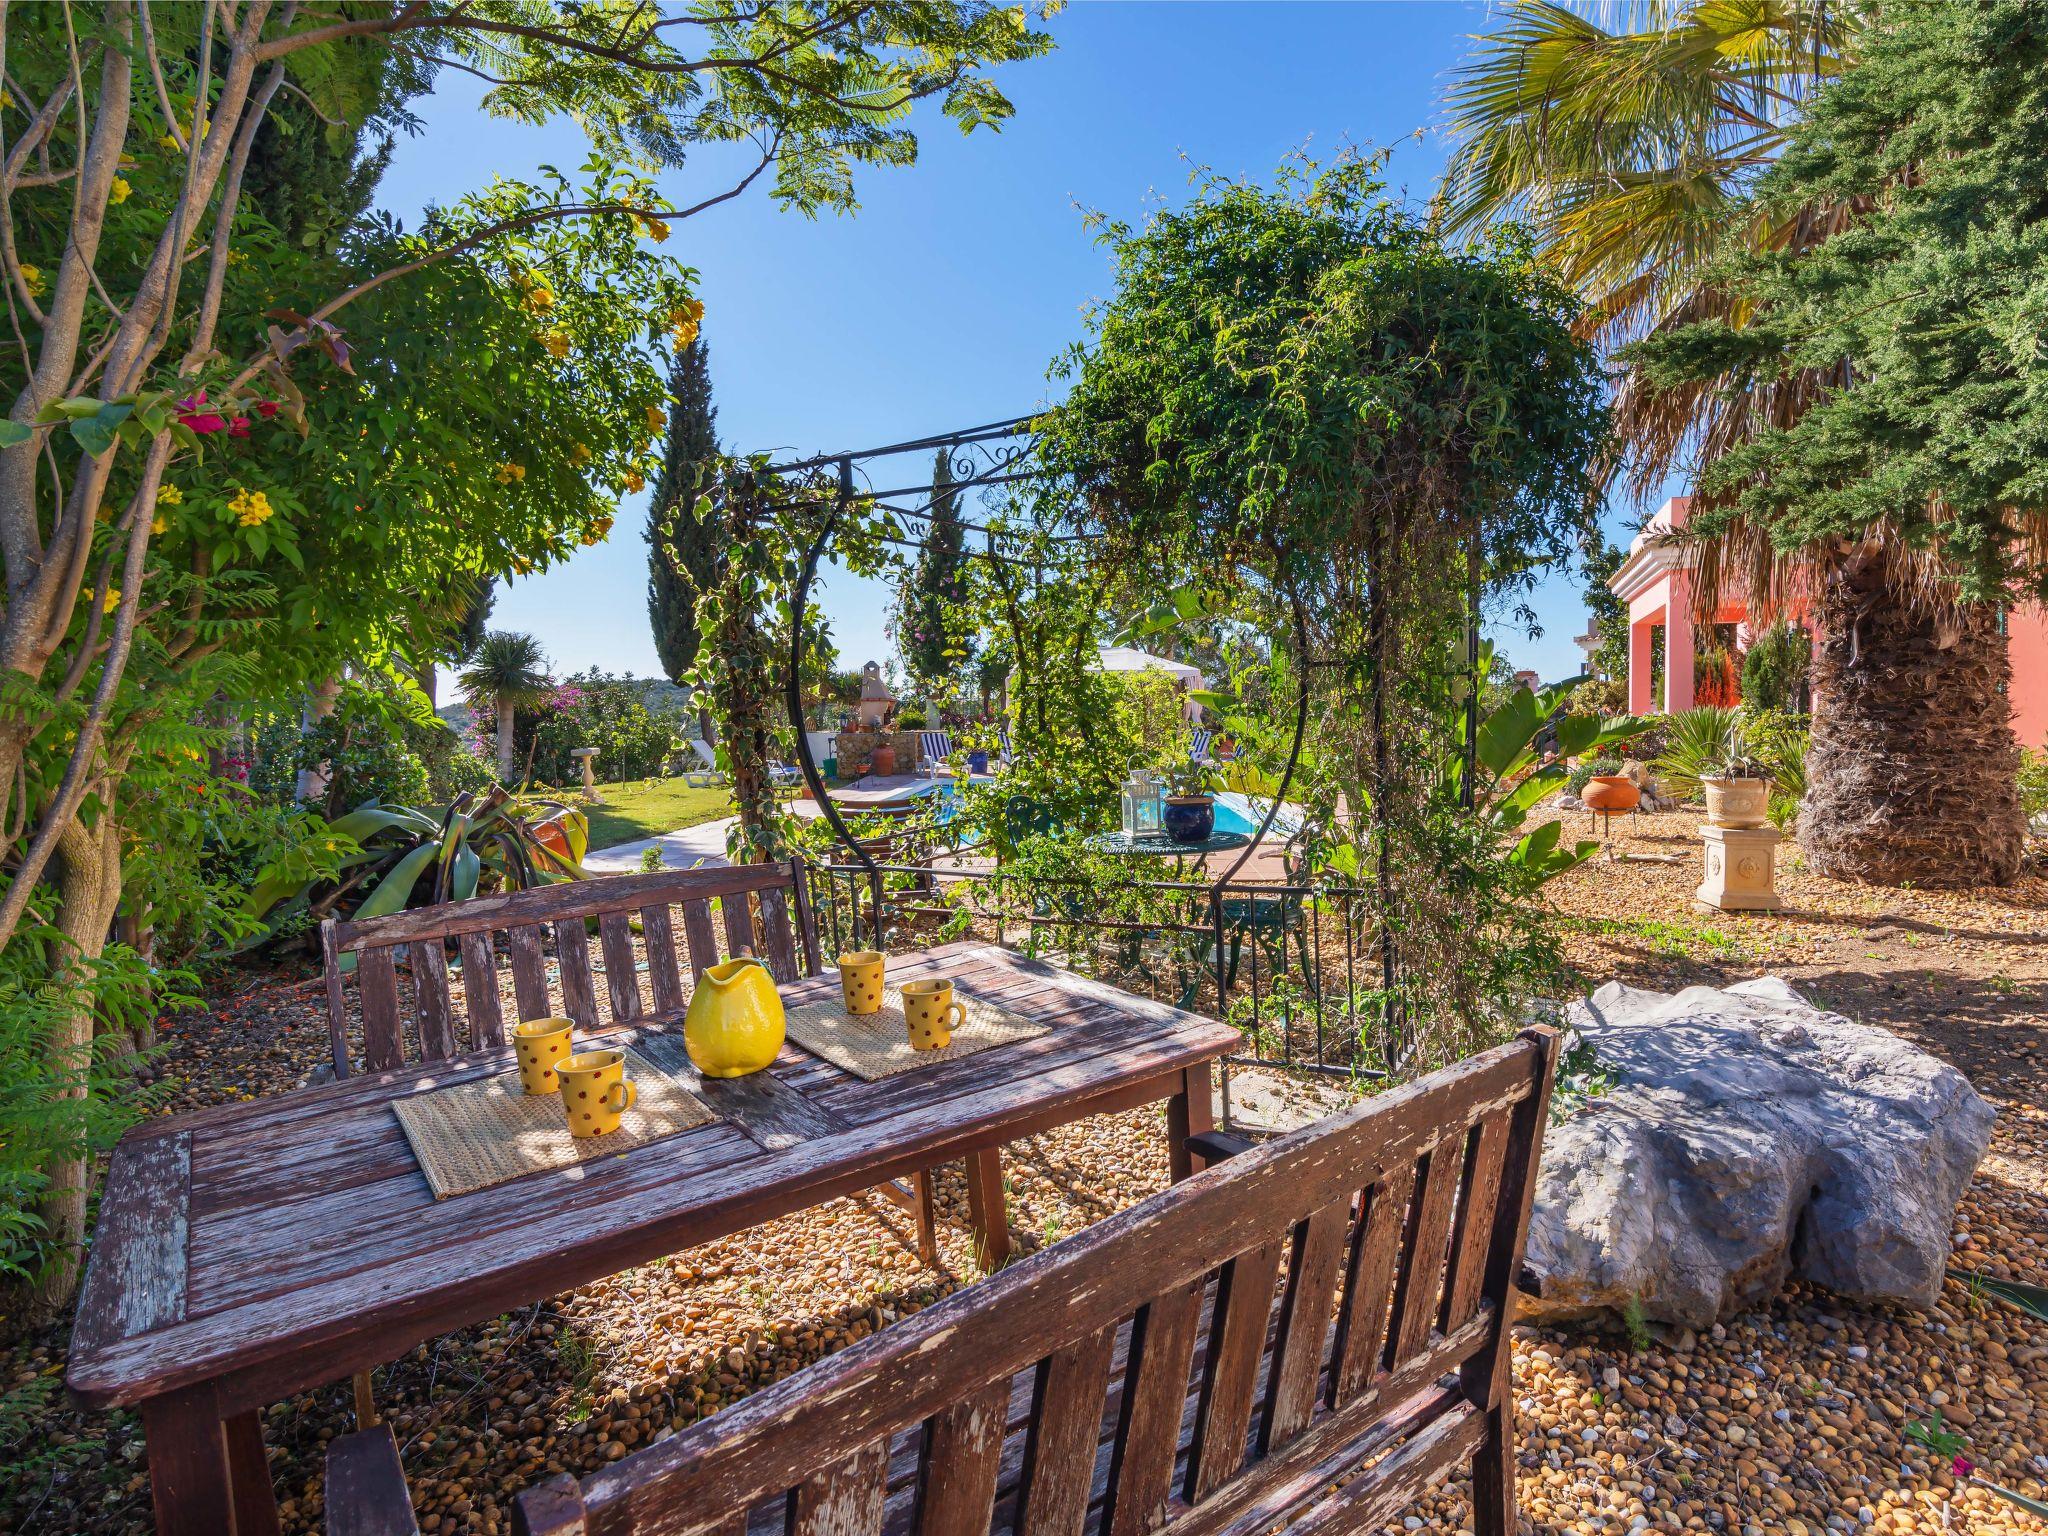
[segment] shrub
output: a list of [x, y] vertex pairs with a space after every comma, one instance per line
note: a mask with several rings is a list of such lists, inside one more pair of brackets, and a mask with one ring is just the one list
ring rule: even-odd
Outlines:
[[280, 805], [294, 802], [301, 771], [324, 772], [329, 776], [323, 803], [310, 807], [330, 818], [369, 799], [410, 802], [426, 798], [430, 788], [430, 771], [415, 741], [451, 734], [443, 724], [413, 720], [396, 689], [385, 683], [352, 679], [344, 683], [332, 714], [302, 727], [295, 713], [261, 712], [253, 722], [248, 784], [261, 798]]
[[1590, 679], [1578, 685], [1566, 696], [1564, 707], [1567, 713], [1606, 716], [1624, 713], [1627, 708], [1627, 682], [1620, 678]]
[[2018, 779], [2018, 787], [2023, 814], [2029, 822], [2048, 815], [2048, 747], [2040, 750], [2022, 750]]
[[1792, 711], [1800, 705], [1811, 659], [1811, 640], [1804, 628], [1781, 621], [1757, 636], [1742, 659], [1741, 688], [1743, 702], [1753, 710]]
[[566, 680], [536, 705], [521, 711], [514, 722], [518, 772], [530, 775], [535, 782], [570, 786], [581, 781], [581, 766], [572, 753], [579, 746], [597, 748], [596, 774], [609, 782], [660, 776], [665, 771], [679, 734], [694, 735], [676, 711], [651, 712], [634, 680], [593, 670]]
[[1622, 770], [1620, 761], [1611, 757], [1600, 757], [1582, 761], [1574, 766], [1567, 778], [1566, 787], [1569, 793], [1576, 797], [1582, 795], [1587, 784], [1593, 776], [1617, 774]]

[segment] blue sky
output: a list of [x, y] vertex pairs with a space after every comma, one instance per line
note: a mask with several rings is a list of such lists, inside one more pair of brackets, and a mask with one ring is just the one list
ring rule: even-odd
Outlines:
[[[753, 193], [678, 225], [666, 249], [700, 270], [720, 435], [731, 447], [812, 453], [871, 446], [1026, 413], [1048, 400], [1047, 364], [1083, 332], [1083, 309], [1110, 286], [1108, 259], [1082, 224], [1085, 208], [1134, 219], [1153, 203], [1185, 197], [1191, 163], [1234, 176], [1264, 177], [1293, 149], [1329, 152], [1344, 144], [1394, 146], [1391, 181], [1423, 201], [1443, 166], [1439, 94], [1486, 15], [1483, 6], [1442, 3], [1083, 3], [1053, 18], [1056, 53], [997, 74], [1017, 113], [1001, 133], [963, 136], [934, 112], [921, 119], [918, 165], [861, 176], [857, 216], [808, 221]], [[651, 677], [659, 670], [645, 616], [644, 496], [626, 501], [609, 542], [501, 591], [492, 623], [537, 635], [562, 673], [594, 666]], [[401, 143], [381, 190], [382, 205], [410, 223], [423, 207], [548, 161], [573, 171], [585, 151], [573, 127], [527, 128], [483, 115], [477, 82], [453, 75], [419, 109], [427, 131]], [[1543, 636], [1496, 635], [1508, 658], [1553, 678], [1576, 672], [1584, 610], [1573, 581], [1554, 578], [1535, 601]], [[885, 591], [839, 572], [829, 576], [821, 597], [846, 665], [885, 658]], [[679, 206], [723, 185], [710, 162], [665, 186]]]

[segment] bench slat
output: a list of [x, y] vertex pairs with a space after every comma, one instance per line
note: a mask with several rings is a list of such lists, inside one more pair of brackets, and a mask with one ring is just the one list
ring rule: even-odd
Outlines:
[[1388, 1365], [1396, 1365], [1422, 1351], [1438, 1312], [1445, 1258], [1449, 1243], [1452, 1207], [1464, 1164], [1462, 1133], [1439, 1141], [1424, 1159], [1417, 1196], [1411, 1206], [1409, 1236], [1405, 1242], [1389, 1328], [1392, 1344]]
[[693, 900], [683, 904], [684, 926], [693, 977], [701, 978], [703, 971], [718, 963], [720, 958], [711, 920], [708, 900]]
[[879, 1440], [837, 1466], [809, 1478], [796, 1489], [788, 1536], [872, 1536], [880, 1530], [886, 1503], [887, 1440]]
[[737, 958], [744, 954], [758, 953], [753, 924], [752, 905], [746, 892], [722, 896], [720, 903], [727, 946], [726, 958]]
[[553, 925], [564, 1014], [584, 1029], [595, 1029], [597, 1022], [597, 1003], [590, 963], [588, 939], [584, 917], [559, 920]]
[[416, 941], [410, 948], [422, 1060], [445, 1060], [455, 1055], [458, 1049], [453, 1022], [447, 959], [443, 941], [438, 939]]
[[1149, 1302], [1140, 1314], [1131, 1348], [1121, 1420], [1111, 1462], [1109, 1507], [1102, 1527], [1107, 1536], [1137, 1536], [1158, 1526], [1167, 1508], [1203, 1284], [1180, 1285]]
[[770, 889], [761, 891], [758, 898], [768, 965], [772, 975], [780, 982], [793, 982], [800, 977], [791, 929], [790, 913], [787, 899], [781, 890]]
[[1186, 1499], [1197, 1503], [1239, 1470], [1244, 1461], [1254, 1390], [1272, 1311], [1281, 1247], [1276, 1239], [1238, 1256], [1225, 1266], [1220, 1277], [1209, 1355], [1203, 1381], [1195, 1442], [1189, 1459]]
[[359, 994], [365, 1034], [364, 1055], [367, 1070], [374, 1072], [399, 1067], [404, 1059], [399, 994], [393, 952], [388, 946], [361, 951], [358, 962]]
[[643, 1015], [637, 979], [637, 966], [627, 911], [620, 910], [603, 913], [599, 918], [601, 947], [613, 1020], [621, 1024], [637, 1020]]
[[495, 952], [489, 932], [463, 934], [460, 939], [464, 985], [464, 1007], [470, 1022], [471, 1049], [484, 1049], [503, 1045], [506, 1039], [500, 996]]
[[1388, 1310], [1388, 1296], [1398, 1255], [1399, 1238], [1414, 1179], [1413, 1166], [1402, 1166], [1368, 1190], [1366, 1213], [1356, 1226], [1349, 1278], [1340, 1316], [1336, 1369], [1331, 1373], [1330, 1405], [1338, 1408], [1366, 1390], [1380, 1364]]
[[515, 987], [515, 998], [520, 1023], [553, 1016], [553, 1005], [546, 976], [541, 928], [531, 925], [523, 925], [508, 930], [506, 935]]
[[682, 987], [669, 908], [664, 902], [641, 908], [644, 945], [648, 964], [653, 1011], [659, 1016], [671, 1016], [681, 1013], [687, 1004]]
[[1006, 1423], [1011, 1380], [1001, 1377], [931, 1418], [928, 1425], [920, 1483], [916, 1536], [985, 1536], [989, 1526]]
[[1108, 1327], [1053, 1353], [1040, 1365], [1026, 1440], [1016, 1536], [1082, 1536], [1089, 1507], [1117, 1330]]
[[1269, 1454], [1305, 1429], [1312, 1415], [1333, 1313], [1334, 1291], [1350, 1225], [1351, 1198], [1347, 1195], [1322, 1207], [1295, 1229], [1288, 1278], [1281, 1307], [1265, 1416], [1260, 1435], [1260, 1455]]
[[1484, 1265], [1495, 1223], [1508, 1138], [1508, 1116], [1495, 1114], [1482, 1122], [1475, 1137], [1461, 1195], [1449, 1262], [1441, 1327], [1446, 1334], [1463, 1324], [1476, 1310], [1484, 1278]]

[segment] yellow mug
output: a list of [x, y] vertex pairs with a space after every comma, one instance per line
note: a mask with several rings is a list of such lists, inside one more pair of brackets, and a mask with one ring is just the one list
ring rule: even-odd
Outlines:
[[579, 1137], [599, 1137], [618, 1130], [623, 1112], [637, 1102], [637, 1086], [624, 1078], [623, 1052], [613, 1049], [600, 1049], [575, 1054], [558, 1068], [563, 1104], [572, 1135]]
[[945, 979], [907, 981], [901, 989], [904, 1012], [911, 1046], [919, 1051], [941, 1049], [950, 1045], [953, 1029], [964, 1022], [964, 1005], [955, 1000], [953, 982]]
[[515, 1048], [523, 1091], [531, 1096], [558, 1092], [558, 1069], [571, 1053], [573, 1021], [566, 1018], [553, 1017], [527, 1021], [518, 1024], [513, 1031]]
[[841, 974], [845, 1009], [851, 1016], [866, 1016], [881, 1012], [883, 1005], [883, 983], [886, 958], [881, 952], [863, 951], [839, 955], [838, 961]]

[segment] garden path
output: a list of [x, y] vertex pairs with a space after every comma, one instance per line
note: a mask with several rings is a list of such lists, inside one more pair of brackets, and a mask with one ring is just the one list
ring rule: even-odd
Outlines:
[[664, 868], [675, 870], [724, 867], [726, 863], [727, 832], [737, 817], [725, 817], [650, 837], [612, 846], [585, 856], [584, 867], [594, 873], [632, 872], [640, 869], [644, 850], [657, 847], [662, 853]]

